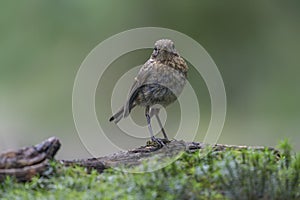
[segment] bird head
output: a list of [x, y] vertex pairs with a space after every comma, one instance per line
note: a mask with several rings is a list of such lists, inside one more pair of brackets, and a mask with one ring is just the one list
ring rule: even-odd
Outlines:
[[173, 42], [174, 41], [172, 41], [168, 39], [162, 39], [155, 42], [154, 49], [152, 54], [152, 58], [154, 58], [160, 60], [168, 60], [173, 56], [178, 56], [178, 53]]

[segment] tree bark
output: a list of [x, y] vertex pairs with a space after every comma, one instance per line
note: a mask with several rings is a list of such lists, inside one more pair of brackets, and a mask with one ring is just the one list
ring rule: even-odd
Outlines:
[[23, 148], [15, 151], [11, 151], [0, 154], [0, 181], [5, 180], [5, 177], [8, 176], [15, 177], [19, 181], [26, 181], [31, 180], [31, 178], [37, 175], [41, 174], [49, 169], [49, 161], [52, 160], [59, 149], [61, 145], [59, 140], [55, 137], [51, 137], [37, 145]]
[[[189, 152], [191, 153], [197, 150], [202, 149], [210, 145], [214, 151], [223, 151], [229, 149], [241, 150], [244, 149], [252, 149], [260, 151], [266, 149], [265, 147], [241, 146], [217, 144], [213, 145], [204, 144], [199, 142], [189, 142], [172, 140], [162, 147], [161, 148], [156, 146], [150, 142], [146, 145], [131, 150], [118, 152], [102, 157], [77, 160], [57, 160], [61, 163], [66, 166], [78, 165], [87, 168], [89, 171], [93, 169], [97, 170], [100, 174], [105, 169], [113, 167], [115, 168], [120, 167], [125, 167], [128, 169], [134, 166], [137, 166], [145, 162], [151, 162], [155, 159], [162, 163], [168, 159], [177, 158], [184, 152]], [[14, 151], [7, 152], [0, 154], [0, 181], [4, 181], [6, 176], [14, 177], [19, 181], [30, 181], [35, 175], [43, 175], [49, 168], [49, 164], [50, 160], [54, 160], [54, 157], [61, 145], [59, 139], [55, 137], [52, 137], [34, 146], [24, 148]], [[269, 146], [267, 149], [274, 151], [275, 154], [279, 155], [279, 151]]]

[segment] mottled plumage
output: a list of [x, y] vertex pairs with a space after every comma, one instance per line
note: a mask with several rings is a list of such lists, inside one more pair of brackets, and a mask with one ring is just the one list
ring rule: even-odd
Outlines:
[[166, 106], [175, 101], [182, 91], [186, 83], [188, 67], [183, 58], [181, 58], [172, 41], [167, 39], [161, 39], [156, 42], [153, 52], [150, 58], [141, 68], [132, 86], [125, 104], [117, 113], [109, 119], [117, 124], [123, 117], [127, 117], [135, 106], [139, 105], [146, 108], [146, 116], [152, 140], [158, 141], [153, 135], [150, 122], [150, 118], [155, 115], [161, 127], [161, 128], [166, 140], [167, 137], [159, 119], [158, 114], [159, 110], [154, 110], [151, 106], [158, 104]]

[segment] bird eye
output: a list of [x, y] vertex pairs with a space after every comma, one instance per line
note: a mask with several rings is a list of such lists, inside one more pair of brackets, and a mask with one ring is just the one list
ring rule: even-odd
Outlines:
[[155, 58], [157, 56], [159, 52], [157, 47], [154, 47], [154, 50], [152, 54]]

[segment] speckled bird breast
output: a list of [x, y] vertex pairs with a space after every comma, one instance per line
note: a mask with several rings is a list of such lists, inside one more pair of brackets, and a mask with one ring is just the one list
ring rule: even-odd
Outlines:
[[151, 106], [157, 104], [164, 106], [166, 106], [175, 101], [182, 91], [186, 83], [186, 75], [179, 70], [169, 66], [165, 65], [159, 65], [156, 64], [148, 66], [147, 70], [151, 70], [151, 75], [147, 76], [145, 83], [140, 88], [136, 100], [136, 104], [143, 106]]

